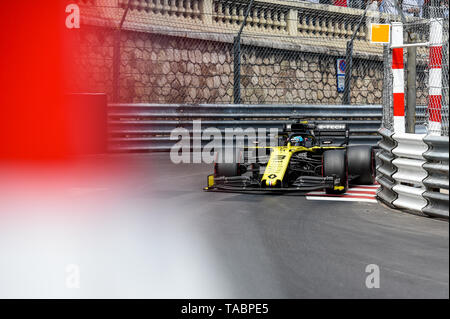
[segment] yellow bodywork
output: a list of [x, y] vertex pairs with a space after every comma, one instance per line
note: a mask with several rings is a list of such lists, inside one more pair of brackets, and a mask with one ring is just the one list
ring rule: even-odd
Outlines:
[[[253, 149], [262, 148], [268, 148], [272, 149], [269, 160], [262, 178], [261, 182], [270, 187], [279, 186], [283, 180], [285, 174], [290, 162], [291, 157], [294, 153], [306, 151], [309, 152], [314, 152], [318, 150], [325, 149], [342, 149], [345, 147], [340, 147], [332, 146], [328, 147], [320, 146], [316, 146], [309, 148], [301, 146], [292, 146], [289, 142], [287, 146], [265, 147], [249, 147]], [[208, 183], [207, 187], [203, 188], [207, 190], [214, 186], [215, 182], [214, 179], [214, 175], [209, 175], [207, 179]], [[335, 186], [334, 189], [337, 190], [341, 190], [345, 188], [342, 186]]]
[[291, 157], [295, 153], [304, 151], [313, 152], [317, 150], [327, 148], [332, 149], [343, 148], [334, 146], [330, 147], [324, 147], [316, 146], [309, 148], [301, 146], [291, 146], [290, 143], [286, 146], [273, 147], [271, 152], [270, 157], [263, 176], [261, 181], [267, 186], [272, 187], [280, 185], [283, 179], [290, 162]]
[[208, 175], [208, 187], [212, 187], [214, 184], [214, 175]]
[[262, 182], [269, 186], [273, 187], [278, 185], [282, 181], [288, 166], [293, 153], [295, 152], [293, 147], [289, 146], [281, 147], [277, 147], [272, 149], [269, 160], [262, 178]]

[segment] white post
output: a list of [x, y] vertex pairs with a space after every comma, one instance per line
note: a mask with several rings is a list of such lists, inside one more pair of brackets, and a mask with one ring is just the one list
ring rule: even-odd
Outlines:
[[405, 116], [404, 93], [404, 73], [403, 50], [403, 24], [400, 22], [392, 22], [392, 29], [391, 46], [393, 46], [392, 53], [392, 63], [393, 85], [393, 95], [394, 133], [405, 133]]
[[442, 98], [442, 53], [443, 31], [443, 18], [438, 19], [430, 19], [430, 35], [429, 58], [429, 89], [428, 112], [429, 117], [428, 120], [428, 133], [434, 135], [441, 135], [441, 120]]

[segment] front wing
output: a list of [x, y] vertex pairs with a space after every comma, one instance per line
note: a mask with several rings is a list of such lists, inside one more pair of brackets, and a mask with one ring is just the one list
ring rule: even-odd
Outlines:
[[281, 193], [304, 192], [323, 189], [328, 189], [341, 190], [345, 187], [339, 185], [339, 179], [333, 176], [322, 177], [310, 176], [299, 177], [290, 187], [269, 187], [261, 186], [260, 182], [257, 181], [248, 176], [216, 177], [213, 175], [208, 175], [208, 184], [203, 190], [210, 191], [243, 192], [248, 193]]

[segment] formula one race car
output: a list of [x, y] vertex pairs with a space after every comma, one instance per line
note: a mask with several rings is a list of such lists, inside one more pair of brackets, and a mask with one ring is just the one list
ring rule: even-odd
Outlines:
[[285, 124], [282, 131], [278, 136], [278, 146], [270, 147], [247, 147], [242, 150], [241, 160], [230, 163], [226, 163], [218, 161], [214, 164], [214, 174], [208, 176], [208, 185], [204, 189], [210, 191], [273, 192], [281, 193], [286, 192], [298, 192], [325, 189], [328, 194], [341, 194], [346, 192], [349, 183], [364, 185], [372, 185], [375, 180], [375, 173], [374, 152], [371, 146], [361, 145], [349, 146], [349, 132], [346, 124], [322, 124], [298, 120], [289, 124]]

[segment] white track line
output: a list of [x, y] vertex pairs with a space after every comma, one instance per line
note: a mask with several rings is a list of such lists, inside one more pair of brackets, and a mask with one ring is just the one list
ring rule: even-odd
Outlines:
[[[352, 191], [353, 190], [349, 190], [349, 191], [343, 194], [339, 195], [340, 196], [350, 195], [357, 196], [375, 196], [376, 194], [376, 192], [366, 191], [364, 193]], [[329, 195], [325, 193], [327, 192], [317, 191], [313, 191], [306, 194], [307, 195], [327, 195], [327, 196]]]
[[309, 200], [320, 200], [339, 201], [343, 201], [358, 202], [362, 202], [377, 203], [377, 201], [374, 197], [374, 199], [354, 198], [338, 197], [334, 197], [318, 196], [306, 196], [306, 199]]
[[381, 186], [379, 185], [353, 185], [350, 188], [350, 189], [357, 188], [374, 189], [377, 189]]

